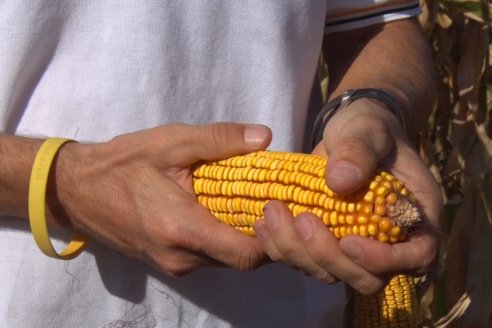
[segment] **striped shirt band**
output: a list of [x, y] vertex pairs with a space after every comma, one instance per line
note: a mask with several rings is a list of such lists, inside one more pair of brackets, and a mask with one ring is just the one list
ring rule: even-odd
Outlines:
[[375, 24], [382, 23], [413, 17], [418, 15], [422, 12], [418, 1], [410, 4], [406, 3], [406, 5], [396, 6], [391, 7], [387, 6], [380, 6], [379, 8], [372, 10], [368, 8], [360, 13], [350, 15], [349, 13], [343, 13], [334, 17], [328, 17], [325, 26], [325, 33], [336, 32], [347, 30], [355, 29]]

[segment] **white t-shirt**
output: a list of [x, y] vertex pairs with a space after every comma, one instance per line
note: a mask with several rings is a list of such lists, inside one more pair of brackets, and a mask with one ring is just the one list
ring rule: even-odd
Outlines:
[[[310, 92], [324, 30], [336, 31], [408, 17], [418, 13], [418, 1], [306, 1], [296, 0], [274, 1], [263, 0], [241, 1], [198, 0], [168, 1], [147, 0], [142, 1], [90, 0], [80, 1], [2, 0], [0, 14], [0, 131], [12, 134], [34, 136], [57, 136], [92, 142], [105, 141], [117, 135], [173, 122], [202, 123], [229, 121], [266, 124], [274, 130], [271, 149], [300, 151], [302, 146]], [[202, 269], [179, 279], [174, 279], [119, 254], [93, 241], [79, 257], [70, 261], [58, 261], [42, 255], [33, 241], [27, 221], [0, 216], [0, 327], [340, 327], [344, 301], [344, 284], [325, 286], [282, 265], [271, 264], [252, 272], [212, 268]], [[53, 233], [54, 244], [61, 247], [65, 236]]]

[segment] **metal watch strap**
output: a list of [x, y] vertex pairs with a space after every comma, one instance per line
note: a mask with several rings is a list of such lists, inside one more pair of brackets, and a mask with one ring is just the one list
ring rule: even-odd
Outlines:
[[376, 99], [382, 102], [387, 106], [384, 107], [394, 114], [404, 129], [406, 129], [406, 122], [400, 107], [394, 97], [383, 90], [379, 89], [363, 88], [365, 89], [351, 89], [344, 92], [344, 93], [328, 102], [321, 110], [318, 114], [315, 120], [311, 136], [311, 144], [312, 150], [321, 140], [326, 126], [329, 121], [336, 113], [336, 112], [349, 104], [353, 101], [362, 98], [369, 98]]

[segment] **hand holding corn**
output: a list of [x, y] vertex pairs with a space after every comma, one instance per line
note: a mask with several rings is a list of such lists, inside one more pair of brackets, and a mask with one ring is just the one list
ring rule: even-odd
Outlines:
[[[327, 282], [342, 280], [364, 294], [372, 293], [382, 288], [386, 282], [387, 273], [402, 272], [421, 274], [429, 270], [436, 256], [438, 243], [435, 233], [419, 230], [411, 235], [405, 242], [392, 245], [379, 243], [371, 239], [354, 236], [347, 236], [338, 243], [333, 235], [327, 232], [322, 223], [309, 215], [302, 214], [294, 220], [284, 204], [272, 203], [267, 208], [264, 219], [256, 223], [255, 229], [268, 253], [274, 260], [286, 263]], [[424, 219], [437, 227], [441, 204], [440, 193], [428, 169], [405, 139], [396, 119], [385, 110], [379, 109], [372, 103], [358, 100], [338, 113], [328, 124], [323, 142], [315, 149], [315, 153], [329, 157], [326, 180], [329, 188], [340, 194], [352, 193], [365, 184], [378, 164], [394, 173], [414, 194]], [[342, 167], [343, 175], [337, 172]]]
[[[181, 124], [163, 126], [119, 136], [107, 142], [95, 144], [69, 143], [60, 151], [56, 167], [56, 186], [49, 189], [57, 194], [52, 196], [50, 202], [57, 201], [67, 214], [69, 222], [77, 229], [123, 254], [146, 263], [171, 276], [180, 276], [205, 266], [226, 266], [250, 271], [268, 260], [258, 240], [239, 233], [231, 233], [231, 228], [218, 222], [207, 210], [197, 203], [192, 185], [191, 165], [201, 160], [222, 158], [266, 148], [271, 138], [270, 130], [264, 126], [220, 123], [200, 126], [193, 126]], [[51, 213], [50, 220], [52, 224], [56, 222], [53, 218], [61, 213]]]
[[[345, 115], [352, 125], [341, 132], [335, 147], [327, 141], [316, 150], [321, 154], [325, 145], [331, 152], [327, 170], [328, 184], [333, 190], [327, 188], [324, 181], [326, 160], [308, 155], [264, 152], [238, 157], [201, 166], [194, 172], [195, 186], [199, 201], [219, 219], [245, 232], [255, 233], [272, 260], [287, 264], [328, 283], [342, 279], [362, 294], [370, 294], [385, 286], [388, 273], [400, 271], [422, 273], [429, 269], [436, 252], [436, 236], [424, 230], [405, 235], [408, 228], [429, 217], [435, 221], [439, 206], [438, 192], [428, 171], [408, 145], [388, 117], [389, 121], [374, 119], [374, 112], [365, 117], [362, 109], [356, 118]], [[376, 326], [384, 326], [389, 320], [400, 327], [412, 327], [416, 325], [413, 280], [404, 276], [396, 276], [385, 290], [374, 298], [356, 297], [358, 326], [372, 323]], [[423, 202], [417, 202], [400, 180], [385, 172], [374, 175], [372, 171], [378, 161], [385, 163], [395, 152], [399, 155], [392, 159], [392, 169], [403, 173], [418, 195], [426, 197]], [[405, 167], [413, 167], [413, 176], [406, 174]], [[380, 317], [369, 320], [371, 312]], [[406, 241], [391, 246], [385, 243]], [[272, 198], [283, 201], [267, 201]], [[340, 175], [340, 164], [344, 167]], [[384, 116], [385, 112], [376, 113]]]
[[[337, 191], [352, 191], [360, 186], [360, 181], [364, 181], [378, 165], [381, 169], [390, 171], [401, 180], [405, 182], [406, 187], [414, 194], [423, 219], [427, 225], [426, 229], [417, 230], [403, 243], [395, 244], [391, 247], [375, 243], [370, 240], [358, 238], [347, 238], [340, 243], [341, 249], [349, 256], [368, 271], [376, 274], [384, 272], [403, 272], [419, 275], [428, 272], [436, 259], [439, 237], [437, 233], [440, 225], [440, 213], [442, 206], [441, 193], [427, 166], [420, 158], [408, 141], [395, 117], [386, 110], [381, 110], [379, 102], [358, 100], [336, 115], [327, 127], [326, 136], [322, 146], [328, 151], [331, 160], [328, 165], [327, 174], [328, 185]], [[360, 175], [359, 184], [355, 183], [336, 181], [340, 184], [330, 184], [330, 180], [334, 181], [332, 171], [336, 164], [345, 161], [352, 164], [357, 168]], [[336, 136], [336, 131], [345, 131]], [[346, 151], [351, 149], [351, 155]]]

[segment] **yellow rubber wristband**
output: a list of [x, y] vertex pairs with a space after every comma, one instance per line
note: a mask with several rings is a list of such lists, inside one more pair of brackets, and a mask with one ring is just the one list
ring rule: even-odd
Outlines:
[[61, 138], [50, 138], [45, 141], [40, 148], [35, 158], [30, 178], [28, 206], [31, 230], [35, 241], [40, 250], [46, 255], [54, 258], [67, 260], [76, 257], [83, 249], [85, 245], [85, 239], [83, 235], [79, 233], [75, 233], [72, 240], [61, 253], [57, 253], [52, 244], [49, 235], [46, 220], [46, 191], [51, 165], [58, 151], [62, 145], [73, 140]]

